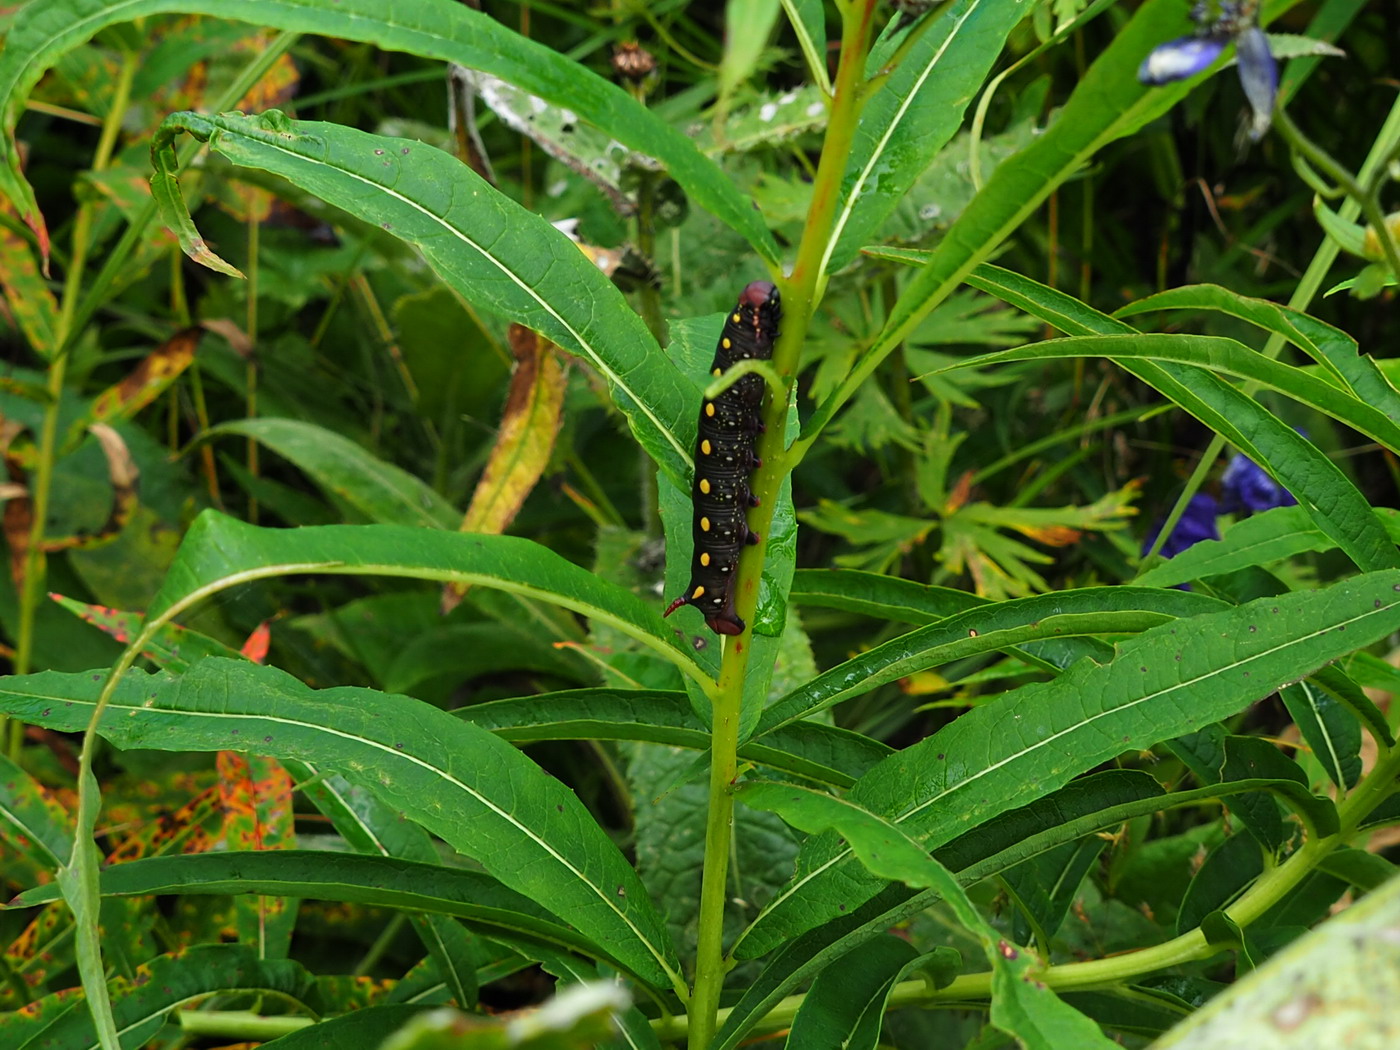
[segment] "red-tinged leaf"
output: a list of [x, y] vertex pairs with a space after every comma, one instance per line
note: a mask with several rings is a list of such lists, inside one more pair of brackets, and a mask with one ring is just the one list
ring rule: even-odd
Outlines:
[[[217, 756], [226, 843], [229, 849], [260, 851], [295, 847], [292, 805], [292, 777], [276, 759], [222, 751]], [[286, 956], [295, 919], [295, 908], [289, 908], [287, 898], [262, 896], [240, 897], [235, 900], [235, 912], [240, 942], [258, 944], [264, 957], [281, 958]]]
[[159, 812], [151, 819], [137, 822], [136, 828], [107, 855], [107, 863], [117, 863], [170, 853], [200, 853], [212, 849], [217, 844], [211, 829], [216, 817], [222, 814], [220, 785], [214, 785], [202, 791], [172, 812]]
[[[236, 651], [201, 633], [173, 624], [164, 624], [149, 647], [140, 655], [161, 667], [177, 672], [187, 670], [191, 663], [204, 656], [235, 657]], [[83, 603], [53, 592], [48, 596], [66, 610], [112, 637], [124, 646], [140, 631], [145, 618], [138, 613], [126, 612], [100, 605]]]
[[240, 650], [241, 654], [255, 663], [262, 664], [266, 662], [270, 644], [270, 621], [265, 620], [254, 629], [245, 641]]
[[57, 901], [43, 907], [5, 951], [0, 965], [4, 965], [30, 993], [21, 998], [21, 992], [14, 982], [0, 982], [0, 1045], [17, 1045], [5, 1041], [7, 1035], [6, 1018], [13, 1016], [4, 1011], [23, 1011], [37, 1007], [38, 1003], [25, 1004], [58, 975], [71, 970], [75, 956], [72, 934], [72, 914], [65, 902]]
[[[463, 532], [501, 534], [508, 528], [548, 464], [562, 420], [566, 373], [556, 354], [556, 346], [520, 324], [509, 327], [509, 344], [517, 362], [511, 381], [496, 442], [459, 529]], [[449, 582], [443, 590], [442, 612], [447, 613], [461, 601], [468, 586]]]
[[[55, 334], [59, 310], [56, 300], [40, 270], [39, 263], [29, 242], [4, 225], [0, 224], [0, 284], [4, 291], [4, 303], [10, 319], [23, 334], [32, 350], [40, 357], [47, 358], [52, 356], [56, 348]], [[4, 214], [13, 215], [13, 208], [5, 201], [0, 207]]]
[[70, 811], [55, 798], [52, 792], [7, 758], [0, 754], [0, 880], [12, 887], [27, 886], [50, 881], [56, 868], [67, 861], [72, 849], [72, 831], [75, 821]]

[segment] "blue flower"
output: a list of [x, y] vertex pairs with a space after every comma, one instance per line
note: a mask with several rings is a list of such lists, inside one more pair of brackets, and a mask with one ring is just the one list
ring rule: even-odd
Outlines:
[[1156, 48], [1145, 58], [1138, 71], [1139, 82], [1152, 86], [1159, 86], [1200, 73], [1214, 62], [1232, 39], [1235, 43], [1239, 78], [1254, 115], [1248, 130], [1250, 139], [1257, 142], [1269, 128], [1277, 91], [1278, 71], [1267, 38], [1257, 24], [1258, 0], [1220, 0], [1217, 17], [1211, 17], [1211, 4], [1197, 3], [1190, 14], [1197, 27], [1196, 35], [1176, 39]]
[[[1191, 498], [1173, 530], [1159, 552], [1165, 558], [1170, 558], [1203, 540], [1216, 540], [1220, 538], [1216, 521], [1220, 509], [1215, 498], [1203, 492], [1199, 492]], [[1144, 555], [1153, 547], [1164, 521], [1159, 521], [1144, 543], [1142, 550]]]
[[1258, 512], [1278, 507], [1297, 505], [1297, 500], [1253, 461], [1242, 453], [1237, 453], [1230, 459], [1222, 476], [1222, 511], [1227, 512], [1249, 511]]

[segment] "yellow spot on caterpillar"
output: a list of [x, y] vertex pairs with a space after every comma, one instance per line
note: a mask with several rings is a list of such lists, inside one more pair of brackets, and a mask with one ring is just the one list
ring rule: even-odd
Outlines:
[[737, 323], [741, 322], [742, 319], [740, 314], [736, 312], [731, 318], [733, 322]]
[[732, 341], [726, 337], [722, 339], [722, 346], [726, 349], [730, 349], [732, 346]]
[[702, 552], [700, 555], [700, 562], [703, 567], [709, 567], [711, 559], [710, 556], [707, 552]]
[[700, 598], [705, 594], [705, 590], [704, 586], [697, 586], [691, 596], [691, 600], [696, 600]]
[[713, 417], [715, 414], [715, 406], [713, 402], [707, 402], [704, 409], [707, 417]]
[[722, 369], [716, 368], [712, 371], [712, 375], [718, 377], [722, 375]]
[[702, 494], [709, 494], [711, 490], [711, 485], [707, 479], [701, 478], [699, 482], [699, 488]]
[[706, 439], [701, 441], [701, 450], [703, 454], [708, 455], [712, 453], [712, 444]]
[[710, 520], [706, 517], [702, 517], [700, 520], [701, 530], [708, 532], [710, 529]]

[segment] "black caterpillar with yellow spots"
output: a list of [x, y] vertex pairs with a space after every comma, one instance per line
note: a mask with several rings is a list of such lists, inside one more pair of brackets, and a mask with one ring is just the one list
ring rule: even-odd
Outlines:
[[[747, 509], [758, 504], [749, 487], [749, 474], [761, 464], [753, 449], [757, 435], [763, 430], [759, 412], [766, 386], [758, 374], [745, 374], [715, 399], [703, 401], [699, 418], [693, 486], [693, 554], [691, 580], [686, 592], [665, 610], [666, 617], [682, 605], [693, 605], [703, 613], [707, 626], [720, 635], [740, 635], [747, 627], [735, 610], [735, 579], [740, 552], [745, 544], [756, 544], [760, 538], [747, 525]], [[745, 288], [724, 327], [710, 371], [714, 378], [742, 359], [770, 359], [781, 316], [780, 297], [774, 283], [756, 280]]]

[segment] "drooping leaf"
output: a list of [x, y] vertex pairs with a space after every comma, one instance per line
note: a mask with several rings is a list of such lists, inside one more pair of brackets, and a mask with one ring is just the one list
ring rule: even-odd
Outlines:
[[467, 300], [532, 329], [586, 360], [604, 376], [640, 442], [674, 480], [688, 477], [690, 449], [682, 438], [695, 406], [694, 387], [661, 356], [649, 331], [608, 278], [557, 228], [498, 192], [453, 156], [426, 145], [369, 134], [335, 124], [292, 121], [276, 110], [258, 116], [175, 114], [165, 120], [151, 145], [156, 171], [153, 182], [166, 224], [189, 224], [176, 179], [175, 136], [186, 131], [235, 164], [270, 171], [412, 244], [444, 279]]
[[[354, 688], [313, 691], [276, 668], [210, 658], [178, 677], [129, 671], [120, 682], [98, 730], [120, 747], [142, 746], [178, 750], [223, 750], [239, 747], [337, 772], [368, 788], [519, 891], [543, 901], [647, 981], [672, 985], [677, 966], [659, 919], [635, 874], [574, 794], [509, 745], [489, 733], [423, 703]], [[0, 700], [9, 712], [43, 724], [82, 728], [92, 713], [99, 686], [92, 676], [48, 673], [8, 678]]]

